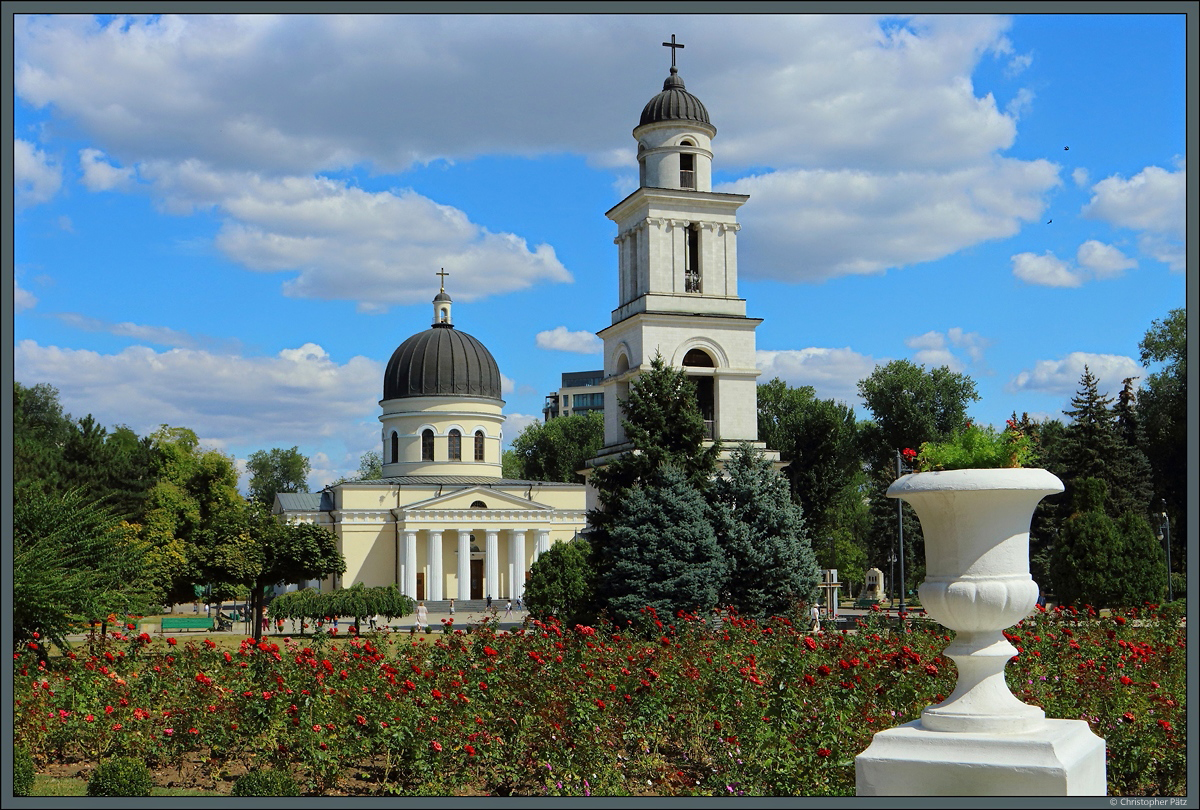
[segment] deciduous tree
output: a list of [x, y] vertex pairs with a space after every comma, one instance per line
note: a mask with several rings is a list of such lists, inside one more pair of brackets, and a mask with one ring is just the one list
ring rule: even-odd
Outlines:
[[268, 451], [260, 450], [253, 453], [247, 458], [247, 469], [251, 476], [249, 491], [251, 499], [269, 508], [274, 504], [276, 494], [283, 492], [293, 493], [308, 492], [307, 478], [311, 470], [309, 459], [300, 452], [298, 446], [294, 446], [290, 449], [274, 448]]
[[515, 466], [509, 469], [514, 478], [569, 483], [583, 483], [584, 478], [576, 472], [585, 466], [586, 461], [598, 455], [603, 445], [604, 435], [603, 417], [594, 412], [555, 418], [543, 423], [532, 423], [513, 441], [511, 451]]
[[532, 566], [529, 580], [526, 584], [524, 600], [530, 612], [536, 617], [543, 618], [554, 615], [567, 624], [585, 623], [593, 617], [595, 606], [595, 573], [590, 564], [591, 548], [585, 539], [578, 537], [569, 542], [553, 544]]

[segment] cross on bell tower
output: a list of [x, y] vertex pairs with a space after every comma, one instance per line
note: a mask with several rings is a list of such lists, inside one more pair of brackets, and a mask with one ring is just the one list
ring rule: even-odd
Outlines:
[[671, 48], [671, 64], [672, 72], [676, 71], [676, 49], [683, 49], [685, 45], [676, 43], [676, 35], [672, 33], [670, 42], [662, 42], [663, 46]]

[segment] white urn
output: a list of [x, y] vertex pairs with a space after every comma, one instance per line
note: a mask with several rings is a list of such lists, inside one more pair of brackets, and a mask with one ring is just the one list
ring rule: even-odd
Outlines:
[[1029, 530], [1034, 509], [1042, 498], [1063, 491], [1061, 479], [1043, 469], [1010, 468], [956, 470], [905, 475], [892, 484], [886, 495], [906, 500], [918, 514], [925, 541], [926, 579], [919, 587], [920, 602], [930, 616], [957, 634], [944, 653], [958, 665], [958, 680], [954, 692], [942, 703], [923, 709], [920, 724], [926, 730], [1008, 734], [1035, 730], [1046, 720], [1043, 710], [1017, 700], [1004, 681], [1004, 666], [1018, 652], [1003, 635], [1003, 630], [1031, 614], [1040, 592], [1029, 571]]

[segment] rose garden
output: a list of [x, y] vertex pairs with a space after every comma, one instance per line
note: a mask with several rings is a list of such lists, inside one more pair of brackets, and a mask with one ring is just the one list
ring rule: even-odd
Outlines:
[[[424, 637], [392, 632], [266, 638], [225, 645], [213, 640], [118, 631], [42, 661], [34, 643], [15, 654], [15, 735], [44, 773], [81, 777], [101, 760], [124, 755], [145, 760], [159, 787], [186, 786], [227, 794], [237, 775], [266, 767], [287, 771], [307, 795], [854, 795], [854, 760], [879, 730], [905, 722], [954, 689], [953, 663], [940, 655], [950, 635], [933, 622], [910, 619], [908, 625], [870, 613], [852, 630], [812, 634], [784, 617], [760, 623], [727, 615], [658, 617], [647, 611], [640, 625], [587, 627], [530, 621], [523, 633], [497, 633], [490, 623]], [[1110, 795], [1185, 795], [1185, 630], [1178, 611], [1151, 606], [1102, 616], [1089, 609], [1040, 610], [1005, 634], [1020, 652], [1005, 670], [1011, 691], [1055, 717], [1083, 719], [1107, 742]]]

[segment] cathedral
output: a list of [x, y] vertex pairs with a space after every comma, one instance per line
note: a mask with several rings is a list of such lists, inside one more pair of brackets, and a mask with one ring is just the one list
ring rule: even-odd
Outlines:
[[[337, 536], [348, 567], [344, 576], [322, 587], [398, 584], [403, 593], [422, 600], [521, 598], [532, 563], [554, 543], [570, 540], [585, 528], [586, 510], [597, 506], [595, 491], [584, 485], [504, 479], [501, 472], [502, 408], [500, 370], [486, 346], [452, 324], [452, 300], [443, 287], [434, 298], [432, 325], [402, 342], [386, 365], [381, 401], [383, 478], [338, 484], [318, 493], [279, 494], [273, 511], [282, 519], [327, 525]], [[686, 89], [675, 65], [673, 36], [672, 65], [662, 90], [645, 105], [633, 136], [638, 142], [639, 188], [606, 213], [617, 225], [619, 295], [610, 326], [603, 329], [605, 446], [590, 463], [584, 475], [631, 449], [622, 429], [619, 402], [656, 354], [695, 380], [709, 438], [729, 449], [745, 440], [779, 460], [757, 440], [755, 330], [760, 321], [746, 316], [746, 301], [737, 295], [736, 211], [749, 197], [711, 191], [712, 140], [717, 134], [704, 105]]]

